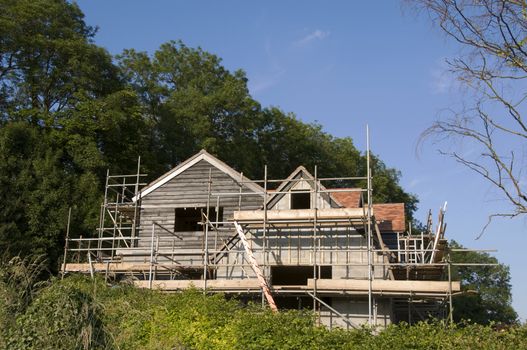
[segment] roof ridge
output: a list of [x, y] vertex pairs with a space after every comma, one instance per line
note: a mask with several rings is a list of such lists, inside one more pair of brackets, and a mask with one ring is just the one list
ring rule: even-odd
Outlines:
[[[264, 190], [259, 184], [248, 178], [240, 172], [238, 172], [230, 166], [205, 150], [206, 149], [201, 149], [200, 151], [182, 162], [141, 189], [139, 193], [139, 198], [144, 197], [159, 187], [163, 185], [193, 165], [202, 160], [206, 160], [211, 165], [218, 169], [232, 178], [236, 181], [242, 180], [246, 185], [248, 187], [259, 194], [261, 194]], [[133, 200], [138, 199], [134, 196]]]

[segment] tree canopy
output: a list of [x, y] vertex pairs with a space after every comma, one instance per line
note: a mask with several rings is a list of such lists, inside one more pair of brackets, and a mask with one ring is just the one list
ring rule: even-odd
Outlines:
[[509, 324], [513, 324], [517, 322], [518, 316], [511, 305], [512, 298], [509, 267], [501, 263], [495, 258], [484, 252], [470, 251], [454, 251], [465, 247], [455, 241], [451, 241], [449, 246], [452, 250], [450, 259], [454, 263], [472, 263], [489, 264], [481, 266], [453, 266], [452, 274], [454, 279], [460, 280], [463, 293], [453, 298], [454, 316], [456, 323], [465, 320], [481, 324], [487, 324], [494, 322]]
[[[115, 57], [94, 43], [95, 28], [85, 23], [83, 14], [77, 4], [62, 0], [0, 0], [0, 250], [23, 255], [35, 253], [47, 254], [54, 271], [61, 255], [69, 207], [73, 208], [72, 235], [90, 236], [95, 231], [106, 171], [128, 173], [135, 171], [137, 157], [142, 156], [142, 171], [154, 179], [203, 148], [251, 178], [262, 178], [264, 165], [268, 165], [269, 177], [284, 178], [301, 163], [311, 170], [316, 164], [322, 177], [365, 175], [365, 155], [355, 147], [351, 138], [337, 138], [325, 132], [320, 124], [304, 123], [292, 113], [286, 113], [276, 107], [263, 107], [250, 95], [245, 74], [242, 70], [231, 72], [223, 66], [220, 58], [200, 48], [190, 48], [180, 41], [165, 42], [153, 55], [130, 49]], [[410, 217], [416, 208], [417, 197], [404, 191], [399, 183], [400, 173], [373, 156], [374, 200], [378, 202], [405, 202]]]

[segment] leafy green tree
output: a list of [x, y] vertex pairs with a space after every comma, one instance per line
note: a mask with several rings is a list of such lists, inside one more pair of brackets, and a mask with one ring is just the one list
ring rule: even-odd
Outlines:
[[65, 231], [68, 207], [73, 206], [76, 218], [72, 226], [81, 233], [96, 222], [97, 211], [93, 204], [99, 201], [100, 193], [96, 190], [100, 182], [94, 174], [86, 173], [68, 173], [62, 160], [66, 153], [60, 144], [54, 143], [51, 136], [37, 127], [21, 122], [7, 124], [0, 131], [0, 195], [2, 199], [2, 210], [0, 210], [0, 249], [15, 255], [40, 254], [46, 255], [51, 263], [56, 261], [61, 252], [62, 240]]
[[105, 170], [130, 172], [135, 171], [138, 154], [148, 155], [148, 126], [144, 118], [138, 96], [119, 81], [117, 67], [113, 65], [111, 56], [103, 49], [91, 43], [95, 30], [84, 23], [82, 13], [76, 4], [65, 1], [20, 1], [0, 0], [0, 250], [9, 252], [14, 255], [43, 254], [47, 256], [52, 271], [57, 269], [58, 258], [61, 254], [69, 206], [73, 209], [72, 231], [74, 235], [90, 235], [96, 226]]
[[24, 120], [41, 125], [54, 125], [54, 111], [60, 111], [76, 104], [77, 92], [84, 92], [93, 97], [102, 96], [118, 88], [117, 71], [113, 65], [110, 56], [106, 51], [91, 42], [96, 30], [86, 24], [83, 19], [84, 15], [76, 4], [61, 0], [0, 0], [0, 98], [0, 116], [5, 120]]
[[[452, 251], [450, 260], [454, 263], [477, 263], [494, 264], [487, 266], [453, 266], [452, 273], [454, 278], [461, 281], [463, 294], [453, 298], [454, 316], [455, 321], [459, 322], [463, 320], [468, 320], [476, 323], [485, 324], [492, 322], [497, 322], [509, 324], [513, 324], [517, 322], [518, 316], [511, 305], [512, 299], [509, 267], [501, 263], [495, 258], [484, 252], [458, 252]], [[451, 241], [449, 245], [450, 249], [459, 249], [464, 247], [455, 241]]]
[[[268, 165], [268, 177], [283, 178], [301, 164], [312, 170], [317, 164], [320, 176], [332, 177], [339, 176], [364, 176], [366, 172], [366, 157], [354, 147], [351, 138], [336, 138], [322, 130], [322, 125], [304, 123], [291, 113], [286, 113], [275, 107], [263, 108], [250, 96], [247, 86], [247, 79], [243, 71], [230, 72], [221, 65], [221, 59], [199, 48], [195, 49], [187, 47], [181, 42], [172, 42], [165, 43], [151, 56], [144, 52], [125, 50], [118, 60], [122, 76], [140, 97], [145, 113], [153, 124], [152, 138], [158, 161], [164, 165], [153, 175], [157, 176], [203, 148], [214, 154], [251, 178], [263, 178], [263, 166]], [[374, 201], [379, 202], [407, 202], [407, 214], [410, 218], [416, 208], [417, 198], [405, 192], [399, 185], [400, 172], [387, 166], [375, 155], [372, 159], [372, 171], [374, 175]], [[335, 186], [351, 185], [348, 183], [340, 183]], [[358, 186], [366, 183], [351, 184]]]
[[[199, 48], [195, 49], [174, 41], [164, 44], [152, 56], [130, 49], [118, 57], [115, 65], [109, 53], [92, 42], [96, 30], [84, 22], [84, 15], [76, 4], [65, 0], [0, 0], [0, 250], [16, 255], [45, 254], [51, 271], [56, 271], [62, 250], [69, 208], [73, 208], [72, 235], [91, 236], [96, 226], [106, 171], [125, 173], [135, 172], [137, 157], [142, 156], [142, 170], [154, 178], [204, 148], [252, 178], [263, 178], [263, 165], [268, 164], [269, 177], [283, 178], [301, 163], [311, 169], [317, 164], [320, 176], [365, 175], [365, 158], [349, 138], [336, 138], [322, 130], [321, 125], [302, 123], [295, 115], [276, 108], [263, 108], [250, 96], [245, 73], [240, 70], [231, 72], [222, 65], [220, 58]], [[375, 201], [402, 201], [408, 204], [408, 215], [413, 213], [417, 199], [399, 186], [399, 172], [388, 167], [377, 157], [372, 157]]]
[[203, 148], [241, 169], [246, 168], [246, 163], [250, 163], [251, 150], [255, 150], [253, 134], [255, 117], [259, 110], [259, 104], [250, 97], [246, 83], [247, 79], [242, 71], [230, 72], [221, 65], [221, 58], [200, 49], [189, 48], [182, 43], [173, 41], [162, 45], [151, 58], [145, 53], [127, 49], [119, 58], [119, 64], [124, 78], [141, 98], [146, 115], [155, 122], [154, 137], [159, 156], [159, 161], [165, 164], [164, 170], [177, 164]]

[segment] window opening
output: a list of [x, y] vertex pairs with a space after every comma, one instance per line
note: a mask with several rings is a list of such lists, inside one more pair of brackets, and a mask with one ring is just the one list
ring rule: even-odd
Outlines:
[[311, 207], [311, 193], [307, 192], [305, 192], [306, 190], [301, 191], [303, 192], [291, 191], [291, 209], [310, 209]]
[[[207, 213], [206, 207], [197, 207], [195, 208], [192, 207], [188, 208], [175, 208], [174, 232], [183, 232], [202, 231], [203, 229], [201, 222], [202, 220], [201, 213]], [[209, 207], [209, 219], [212, 223], [216, 221], [216, 207]], [[221, 206], [219, 209], [218, 221], [223, 221], [223, 209]]]

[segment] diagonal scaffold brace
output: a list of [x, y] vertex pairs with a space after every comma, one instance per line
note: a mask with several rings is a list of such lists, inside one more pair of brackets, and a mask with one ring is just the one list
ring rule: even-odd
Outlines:
[[251, 266], [257, 277], [260, 284], [265, 297], [270, 307], [274, 312], [278, 311], [277, 307], [273, 298], [268, 284], [254, 256], [248, 242], [244, 232], [242, 228], [238, 223], [239, 222], [234, 221], [234, 225], [246, 252], [248, 260]]

